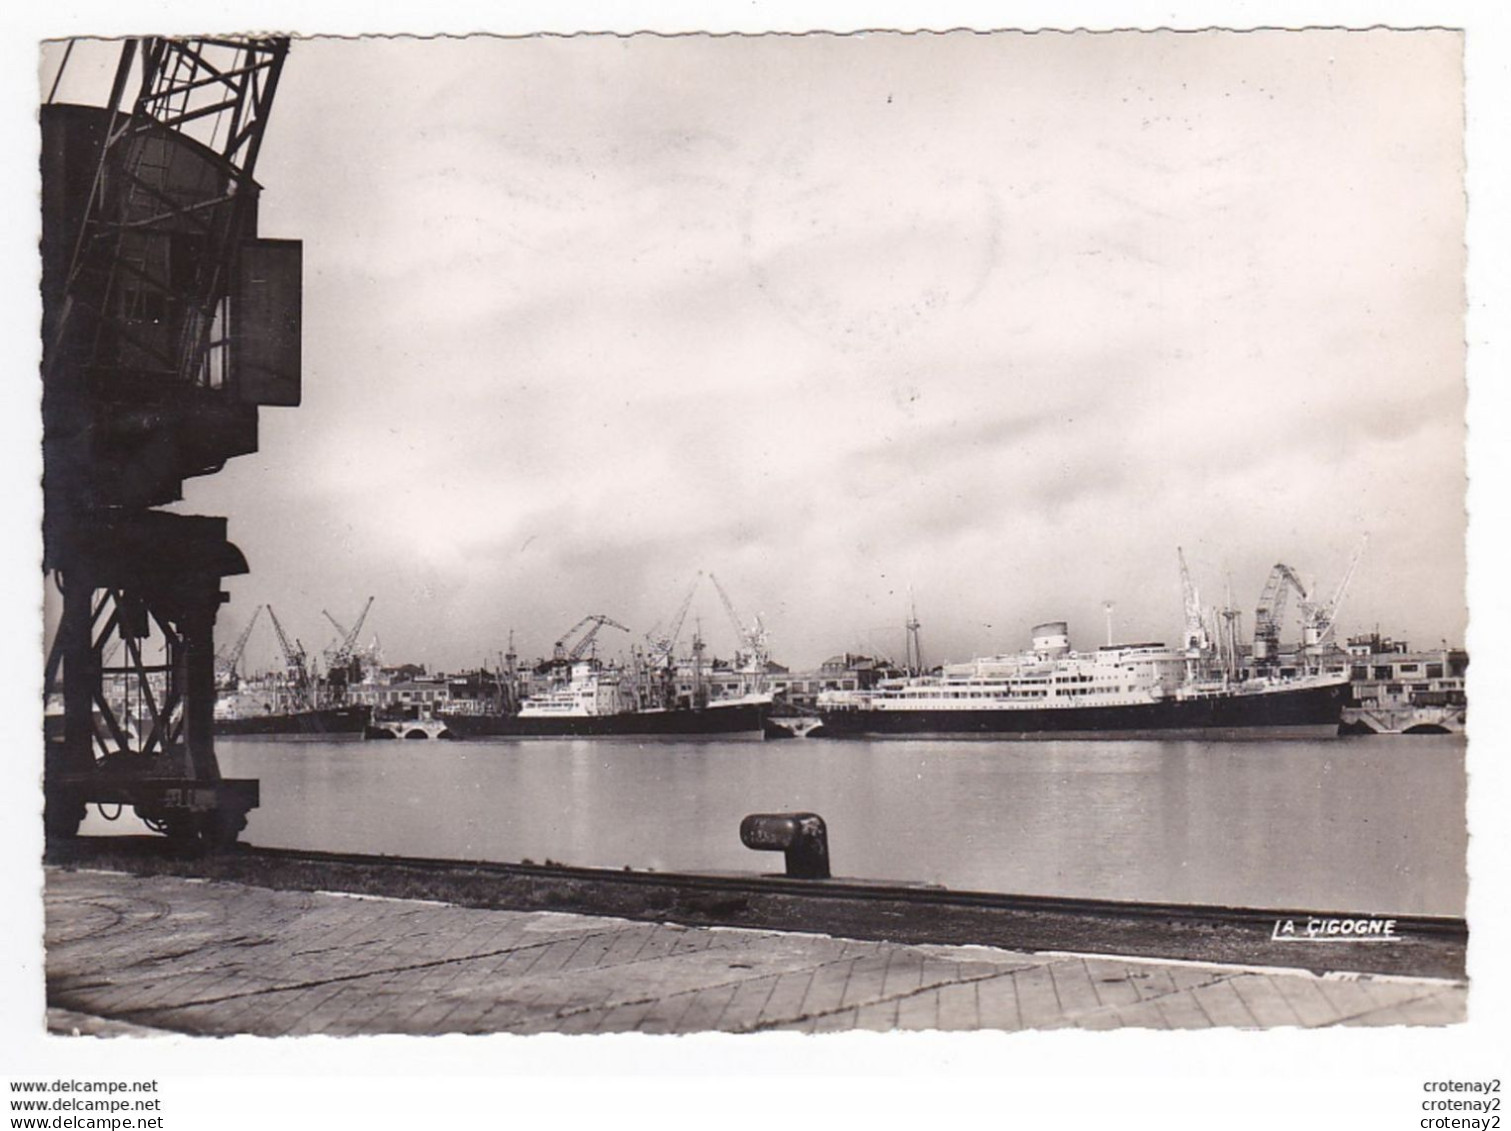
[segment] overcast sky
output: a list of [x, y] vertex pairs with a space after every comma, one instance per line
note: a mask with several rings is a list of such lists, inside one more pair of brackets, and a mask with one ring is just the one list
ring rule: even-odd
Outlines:
[[[455, 670], [499, 653], [512, 627], [521, 653], [538, 655], [585, 613], [605, 613], [641, 632], [671, 615], [698, 569], [718, 574], [743, 615], [764, 614], [777, 660], [803, 667], [841, 650], [900, 652], [911, 592], [930, 662], [1023, 646], [1035, 621], [1067, 618], [1079, 645], [1103, 643], [1108, 600], [1119, 639], [1178, 639], [1182, 614], [1175, 548], [1182, 545], [1206, 600], [1253, 609], [1271, 564], [1282, 560], [1329, 593], [1367, 530], [1370, 543], [1342, 611], [1343, 633], [1375, 628], [1426, 644], [1464, 638], [1462, 41], [1454, 32], [1319, 32], [296, 41], [261, 152], [261, 235], [304, 240], [304, 406], [262, 411], [262, 450], [189, 487], [183, 510], [223, 515], [252, 565], [219, 622], [227, 638], [264, 602], [312, 649], [331, 636], [322, 608], [349, 622], [369, 594], [386, 657]], [[711, 586], [694, 603], [714, 651], [728, 655], [733, 636]], [[264, 626], [247, 652], [254, 666], [273, 662], [275, 643]]]

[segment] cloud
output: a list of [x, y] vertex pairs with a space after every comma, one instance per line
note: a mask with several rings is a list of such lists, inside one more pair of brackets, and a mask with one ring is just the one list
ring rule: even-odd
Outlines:
[[[264, 231], [305, 239], [305, 406], [263, 414], [263, 451], [192, 487], [190, 507], [228, 515], [255, 573], [234, 583], [239, 606], [274, 600], [291, 620], [376, 593], [373, 621], [392, 653], [455, 666], [496, 650], [514, 626], [522, 651], [542, 650], [584, 612], [604, 612], [640, 630], [669, 614], [697, 569], [714, 569], [745, 609], [766, 611], [783, 659], [810, 663], [901, 620], [910, 586], [919, 597], [937, 655], [1016, 645], [1033, 620], [1062, 615], [1099, 632], [1104, 598], [1131, 635], [1168, 636], [1179, 617], [1173, 546], [1184, 544], [1210, 595], [1232, 574], [1236, 600], [1251, 602], [1274, 560], [1335, 576], [1364, 528], [1373, 539], [1348, 609], [1418, 637], [1462, 634], [1463, 215], [1459, 41], [1449, 34], [1311, 33], [1257, 35], [308, 41], [291, 53], [262, 162]], [[712, 634], [724, 617], [717, 603], [698, 606]]]

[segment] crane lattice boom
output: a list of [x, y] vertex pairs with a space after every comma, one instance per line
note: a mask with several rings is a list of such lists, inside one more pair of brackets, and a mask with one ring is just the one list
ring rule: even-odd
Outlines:
[[[55, 332], [60, 343], [75, 321], [84, 322], [91, 345], [80, 360], [90, 364], [104, 343], [129, 340], [141, 369], [211, 388], [219, 376], [209, 357], [219, 344], [210, 330], [231, 287], [230, 262], [254, 217], [255, 166], [289, 42], [284, 37], [225, 39], [158, 37], [124, 41], [110, 97], [111, 125], [101, 147], [99, 166], [76, 238], [66, 280], [67, 296]], [[179, 198], [168, 160], [180, 136], [204, 148], [223, 177], [216, 191], [189, 205]], [[200, 251], [194, 258], [158, 254], [153, 238], [166, 248], [168, 234]], [[140, 63], [140, 86], [129, 112], [120, 112], [134, 64]], [[143, 321], [171, 330], [167, 335], [143, 330]], [[162, 317], [143, 319], [142, 310], [160, 311]]]
[[349, 631], [327, 611], [322, 609], [322, 613], [336, 629], [340, 638], [339, 643], [327, 652], [330, 663], [334, 666], [349, 663], [355, 651], [356, 643], [375, 598], [370, 596], [353, 627]]
[[1339, 608], [1357, 568], [1367, 543], [1369, 535], [1365, 534], [1351, 559], [1342, 579], [1329, 600], [1317, 601], [1315, 597], [1302, 599], [1301, 607], [1303, 622], [1303, 643], [1308, 652], [1315, 655], [1321, 652], [1335, 625]]
[[1179, 563], [1185, 616], [1184, 647], [1188, 655], [1200, 654], [1209, 648], [1209, 637], [1205, 622], [1198, 589], [1191, 577], [1182, 548], [1178, 546], [1177, 550]]
[[654, 629], [645, 636], [651, 646], [653, 662], [661, 666], [669, 666], [672, 662], [676, 643], [703, 572], [699, 571], [687, 591], [674, 616], [668, 630], [664, 633], [657, 633]]
[[765, 659], [766, 631], [760, 617], [756, 616], [748, 628], [743, 623], [726, 591], [715, 575], [710, 572], [709, 577], [716, 589], [734, 630], [743, 654], [737, 658], [737, 663], [749, 662], [758, 665], [764, 664]]
[[1255, 614], [1254, 659], [1258, 662], [1271, 663], [1278, 660], [1281, 629], [1289, 591], [1293, 588], [1302, 602], [1308, 599], [1307, 590], [1293, 569], [1284, 563], [1277, 563], [1271, 571]]
[[267, 609], [284, 656], [287, 674], [295, 697], [299, 705], [306, 708], [312, 706], [310, 694], [310, 674], [308, 670], [304, 650], [297, 640], [291, 643], [272, 607], [268, 604]]
[[[627, 627], [603, 614], [592, 614], [579, 621], [555, 643], [553, 650], [553, 659], [557, 662], [574, 662], [583, 658], [593, 644], [600, 629], [605, 626], [629, 632]], [[585, 626], [589, 626], [580, 639], [569, 648], [567, 642]]]
[[230, 649], [226, 651], [221, 661], [221, 667], [223, 674], [229, 677], [234, 677], [254, 626], [263, 607], [259, 605], [254, 611], [252, 616]]

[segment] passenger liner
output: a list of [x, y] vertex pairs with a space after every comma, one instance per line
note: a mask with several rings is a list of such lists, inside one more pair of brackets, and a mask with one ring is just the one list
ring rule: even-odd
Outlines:
[[821, 722], [812, 737], [887, 736], [969, 736], [1023, 738], [1169, 738], [1330, 737], [1338, 734], [1342, 709], [1350, 693], [1346, 674], [1232, 680], [1197, 672], [1199, 657], [1156, 643], [1113, 645], [1088, 653], [1072, 651], [1065, 621], [1035, 626], [1030, 651], [944, 666], [938, 675], [885, 680], [869, 691], [827, 692], [819, 698]]

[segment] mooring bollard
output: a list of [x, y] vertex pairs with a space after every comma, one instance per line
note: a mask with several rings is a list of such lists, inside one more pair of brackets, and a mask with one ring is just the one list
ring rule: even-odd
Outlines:
[[740, 835], [743, 844], [750, 849], [781, 851], [785, 853], [786, 875], [791, 878], [814, 879], [830, 879], [830, 871], [826, 824], [821, 816], [813, 813], [786, 813], [782, 814], [754, 814], [746, 816], [741, 822]]

